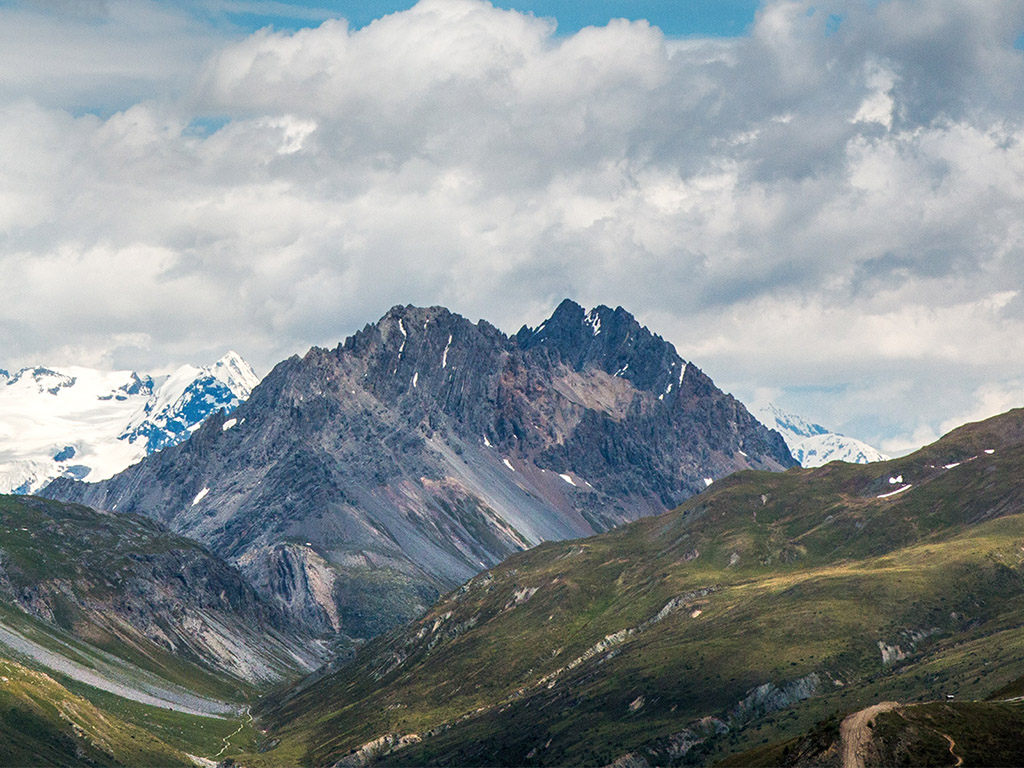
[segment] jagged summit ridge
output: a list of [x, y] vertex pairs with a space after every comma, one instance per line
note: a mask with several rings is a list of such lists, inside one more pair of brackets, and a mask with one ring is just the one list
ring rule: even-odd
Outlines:
[[238, 564], [256, 587], [320, 630], [367, 637], [420, 612], [440, 593], [513, 553], [544, 541], [585, 536], [671, 507], [739, 468], [782, 469], [794, 463], [781, 437], [763, 427], [738, 401], [722, 392], [695, 365], [683, 363], [672, 346], [643, 327], [625, 310], [599, 307], [589, 312], [565, 301], [537, 332], [526, 328], [511, 338], [486, 321], [473, 322], [442, 307], [397, 306], [332, 349], [316, 348], [280, 363], [228, 420], [214, 415], [184, 444], [162, 451], [108, 481], [91, 485], [61, 480], [47, 488], [48, 495], [157, 517]]
[[105, 371], [75, 366], [57, 369], [41, 366], [25, 368], [0, 378], [0, 492], [32, 493], [57, 476], [101, 480], [109, 477], [152, 452], [186, 439], [210, 413], [220, 409], [233, 410], [251, 391], [258, 381], [250, 366], [236, 353], [230, 352], [215, 363], [206, 367], [182, 366], [169, 375], [153, 376], [130, 371]]
[[568, 298], [560, 304], [551, 317], [536, 329], [523, 327], [514, 338], [522, 349], [554, 349], [562, 359], [578, 371], [589, 365], [597, 366], [608, 374], [626, 379], [642, 390], [667, 395], [680, 386], [687, 364], [678, 355], [672, 345], [639, 324], [633, 316], [621, 307], [614, 309], [602, 305], [588, 311]]

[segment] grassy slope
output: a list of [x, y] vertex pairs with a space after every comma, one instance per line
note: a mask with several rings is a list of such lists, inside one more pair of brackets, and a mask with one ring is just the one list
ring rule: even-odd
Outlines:
[[[1020, 766], [1024, 728], [1024, 708], [1018, 705], [978, 702], [936, 703], [907, 707], [877, 716], [873, 732], [873, 749], [872, 764], [885, 766], [918, 765], [948, 766], [956, 763], [956, 757], [962, 758], [966, 766]], [[947, 736], [954, 741], [953, 754]]]
[[[999, 702], [931, 702], [900, 706], [892, 711], [877, 715], [872, 722], [871, 742], [865, 753], [866, 766], [954, 766], [960, 757], [964, 766], [1020, 766], [1024, 735], [1024, 705]], [[796, 768], [839, 766], [841, 749], [838, 717], [818, 725], [804, 736], [756, 748], [721, 761], [722, 768], [765, 768], [769, 766]]]
[[[963, 697], [980, 697], [1024, 674], [1024, 578], [1020, 569], [1024, 540], [1024, 491], [1017, 482], [1024, 464], [1024, 411], [957, 431], [913, 456], [867, 467], [836, 464], [815, 470], [736, 474], [676, 510], [586, 541], [547, 544], [512, 558], [441, 601], [422, 621], [372, 642], [352, 665], [296, 694], [274, 697], [261, 712], [280, 742], [274, 750], [247, 758], [247, 765], [326, 763], [384, 734], [426, 736], [423, 741], [387, 756], [394, 763], [603, 764], [640, 745], [652, 745], [710, 714], [730, 722], [730, 733], [690, 752], [686, 759], [707, 760], [802, 731], [834, 712], [855, 710], [883, 696], [900, 699], [933, 698], [950, 688]], [[814, 697], [778, 712], [753, 711], [746, 724], [734, 708], [754, 687], [770, 682], [780, 686], [813, 674], [819, 683]], [[884, 665], [878, 642], [899, 647], [909, 657]], [[669, 601], [682, 595], [681, 606], [658, 623], [647, 624]], [[891, 498], [876, 498], [901, 486], [888, 478], [901, 476], [914, 487]], [[588, 650], [611, 634], [612, 642], [588, 657]], [[616, 645], [614, 632], [635, 630]]]
[[193, 765], [186, 755], [145, 729], [117, 719], [102, 711], [85, 698], [75, 695], [48, 676], [29, 669], [11, 660], [0, 658], [0, 765], [11, 766], [39, 765], [70, 766], [115, 765], [138, 766], [170, 766]]
[[[193, 765], [185, 753], [220, 759], [254, 749], [257, 733], [246, 717], [216, 718], [187, 715], [123, 699], [44, 668], [0, 646], [0, 765]], [[94, 602], [117, 599], [125, 559], [172, 549], [200, 548], [197, 544], [168, 533], [146, 519], [130, 515], [106, 515], [84, 507], [37, 499], [0, 496], [0, 559], [9, 578], [4, 591], [15, 594], [44, 580], [67, 584], [70, 595], [86, 594]], [[123, 673], [138, 668], [140, 682], [150, 675], [203, 696], [242, 705], [255, 699], [257, 692], [252, 685], [175, 655], [124, 623], [86, 613], [70, 598], [55, 611], [52, 623], [33, 617], [12, 602], [0, 601], [0, 622], [46, 648], [90, 668], [111, 666], [103, 660], [104, 651], [126, 662]]]
[[18, 594], [36, 587], [42, 582], [57, 586], [66, 593], [54, 601], [52, 622], [35, 621], [12, 602], [0, 597], [0, 619], [55, 651], [68, 652], [68, 646], [82, 645], [85, 650], [98, 648], [160, 677], [204, 696], [235, 701], [247, 701], [257, 693], [253, 685], [156, 643], [111, 610], [104, 615], [85, 611], [80, 606], [85, 602], [113, 605], [128, 586], [124, 583], [136, 560], [146, 555], [185, 550], [203, 551], [199, 544], [167, 532], [153, 522], [137, 515], [101, 513], [83, 506], [26, 497], [0, 496], [0, 572], [9, 580], [0, 594]]

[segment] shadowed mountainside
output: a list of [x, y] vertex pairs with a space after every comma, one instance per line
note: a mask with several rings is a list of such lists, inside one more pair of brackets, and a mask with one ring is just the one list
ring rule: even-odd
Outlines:
[[0, 496], [0, 624], [7, 624], [20, 613], [177, 684], [206, 687], [209, 693], [225, 686], [245, 690], [266, 686], [311, 670], [326, 656], [326, 650], [311, 641], [311, 635], [258, 595], [237, 570], [225, 564], [197, 543], [171, 533], [152, 521], [133, 515], [98, 512], [83, 506], [24, 496]]

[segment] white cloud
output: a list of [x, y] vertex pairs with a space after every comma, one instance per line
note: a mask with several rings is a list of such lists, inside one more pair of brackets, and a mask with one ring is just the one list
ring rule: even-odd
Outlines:
[[[396, 303], [443, 304], [514, 331], [520, 322], [537, 322], [563, 295], [630, 308], [725, 385], [750, 398], [762, 387], [783, 393], [785, 406], [858, 436], [903, 445], [972, 407], [984, 385], [1019, 379], [1024, 319], [1022, 53], [1011, 46], [1023, 23], [1017, 2], [766, 3], [747, 39], [671, 41], [645, 23], [618, 22], [558, 38], [549, 22], [472, 0], [428, 0], [355, 31], [340, 19], [294, 33], [265, 30], [238, 40], [164, 4], [111, 2], [68, 18], [28, 7], [0, 8], [0, 75], [11, 98], [0, 100], [0, 330], [5, 366], [82, 356], [144, 367], [201, 358], [229, 344], [263, 367], [312, 343], [331, 344]], [[72, 62], [33, 67], [46, 33], [67, 38]], [[88, 101], [102, 117], [82, 113]]]
[[1024, 407], [1024, 380], [1018, 379], [1014, 381], [1007, 381], [996, 383], [988, 383], [978, 388], [974, 393], [974, 402], [970, 409], [945, 420], [941, 426], [942, 431], [946, 432], [965, 423], [983, 420], [1011, 409]]
[[852, 119], [855, 122], [876, 122], [888, 129], [892, 128], [894, 108], [895, 104], [892, 93], [898, 79], [892, 70], [878, 62], [870, 61], [865, 64], [865, 82], [871, 90]]

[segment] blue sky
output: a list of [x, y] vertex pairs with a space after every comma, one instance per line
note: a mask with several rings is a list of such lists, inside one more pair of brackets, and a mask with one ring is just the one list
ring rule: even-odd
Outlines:
[[[570, 34], [586, 26], [602, 26], [612, 18], [646, 19], [670, 36], [734, 36], [742, 34], [753, 21], [758, 2], [753, 0], [526, 0], [519, 2], [496, 0], [494, 6], [557, 19], [559, 34]], [[409, 0], [308, 0], [303, 2], [247, 3], [234, 4], [241, 11], [228, 14], [234, 23], [251, 30], [271, 25], [281, 30], [315, 25], [321, 19], [331, 15], [345, 17], [353, 27], [361, 27], [382, 16], [411, 7], [414, 3]], [[286, 5], [294, 8], [295, 12], [289, 13]]]

